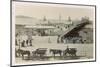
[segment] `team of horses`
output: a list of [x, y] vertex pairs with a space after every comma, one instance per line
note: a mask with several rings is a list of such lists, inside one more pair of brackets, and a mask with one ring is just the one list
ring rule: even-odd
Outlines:
[[[50, 49], [49, 51], [52, 55], [54, 57], [57, 55], [61, 56], [59, 57], [65, 56], [69, 56], [74, 57], [72, 56], [77, 56], [76, 53], [77, 53], [77, 49], [75, 48], [66, 48], [65, 50], [55, 49]], [[37, 56], [41, 58], [45, 56], [46, 56], [47, 48], [39, 48], [33, 51], [32, 52], [32, 56], [37, 57]], [[19, 49], [15, 50], [16, 52], [15, 53], [16, 57], [21, 56], [22, 58], [23, 60], [25, 55], [27, 55], [28, 60], [29, 59], [31, 55], [31, 52], [28, 50], [26, 50]]]
[[50, 54], [52, 51], [53, 56], [55, 57], [56, 54], [59, 54], [61, 56], [76, 56], [77, 49], [75, 48], [68, 48], [64, 50], [56, 49], [50, 49]]

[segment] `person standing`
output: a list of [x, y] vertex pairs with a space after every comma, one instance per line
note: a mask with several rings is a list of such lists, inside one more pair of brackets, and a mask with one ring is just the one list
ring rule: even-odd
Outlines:
[[32, 38], [30, 41], [30, 46], [32, 46]]
[[25, 39], [24, 41], [23, 39], [22, 44], [22, 45], [20, 46], [25, 47]]
[[60, 36], [58, 34], [57, 43], [59, 43], [59, 38]]
[[28, 38], [26, 41], [26, 45], [28, 46]]

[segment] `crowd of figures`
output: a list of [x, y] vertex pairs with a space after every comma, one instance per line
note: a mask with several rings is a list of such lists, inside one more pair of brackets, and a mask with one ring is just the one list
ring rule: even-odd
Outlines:
[[[21, 47], [25, 47], [25, 45], [28, 46], [32, 46], [32, 40], [28, 40], [27, 38], [27, 40], [23, 40], [21, 41], [16, 39], [15, 41], [16, 47], [17, 45], [18, 47], [20, 43], [21, 45], [20, 44]], [[19, 44], [18, 43], [19, 41]]]
[[[29, 59], [31, 58], [32, 59], [39, 57], [38, 58], [42, 59], [48, 57], [47, 53], [46, 55], [48, 48], [37, 48], [36, 50], [32, 50], [32, 51], [20, 49], [15, 49], [15, 56], [18, 57], [22, 57], [22, 59], [25, 59], [26, 55], [28, 60]], [[75, 48], [70, 48], [67, 46], [68, 47], [64, 50], [58, 49], [49, 49], [49, 53], [53, 55], [51, 56], [55, 58], [57, 54], [58, 55], [60, 56], [58, 57], [68, 57], [66, 56], [74, 57], [78, 55], [76, 55], [77, 53], [77, 49]]]
[[86, 40], [83, 40], [82, 37], [65, 37], [67, 38], [62, 37], [61, 38], [58, 34], [57, 43], [69, 43], [76, 44], [74, 43], [79, 44], [79, 43], [82, 44], [86, 43]]
[[33, 40], [31, 35], [30, 37], [25, 35], [21, 35], [17, 33], [16, 36], [15, 41], [15, 45], [18, 46], [24, 47], [27, 46], [32, 46], [32, 42]]

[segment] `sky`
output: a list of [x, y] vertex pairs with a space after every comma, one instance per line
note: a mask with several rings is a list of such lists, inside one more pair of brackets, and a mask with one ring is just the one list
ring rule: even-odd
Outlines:
[[94, 17], [95, 12], [94, 8], [95, 9], [94, 7], [86, 6], [82, 6], [68, 5], [54, 4], [39, 3], [35, 3], [25, 2], [13, 2], [13, 10], [15, 11], [15, 15], [17, 16], [20, 15], [27, 16], [39, 19], [43, 19], [44, 15], [47, 19], [59, 19], [59, 16], [61, 16], [61, 19], [68, 19], [68, 16], [72, 17], [70, 18], [73, 19], [80, 19], [82, 17], [86, 16], [90, 18], [90, 20], [92, 20], [96, 17]]

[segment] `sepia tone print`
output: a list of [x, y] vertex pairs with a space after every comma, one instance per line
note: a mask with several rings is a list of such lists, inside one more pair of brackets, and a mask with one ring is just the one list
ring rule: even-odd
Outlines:
[[23, 65], [30, 64], [37, 64], [50, 63], [54, 63], [58, 61], [63, 62], [72, 62], [84, 60], [86, 61], [90, 59], [94, 60], [95, 56], [95, 7], [89, 6], [81, 6], [69, 5], [53, 4], [41, 3], [19, 2], [13, 1], [12, 4], [12, 16], [13, 34], [12, 38], [13, 40], [12, 48], [13, 50], [12, 54], [13, 58], [12, 58], [14, 66], [20, 64], [18, 65], [25, 64]]

